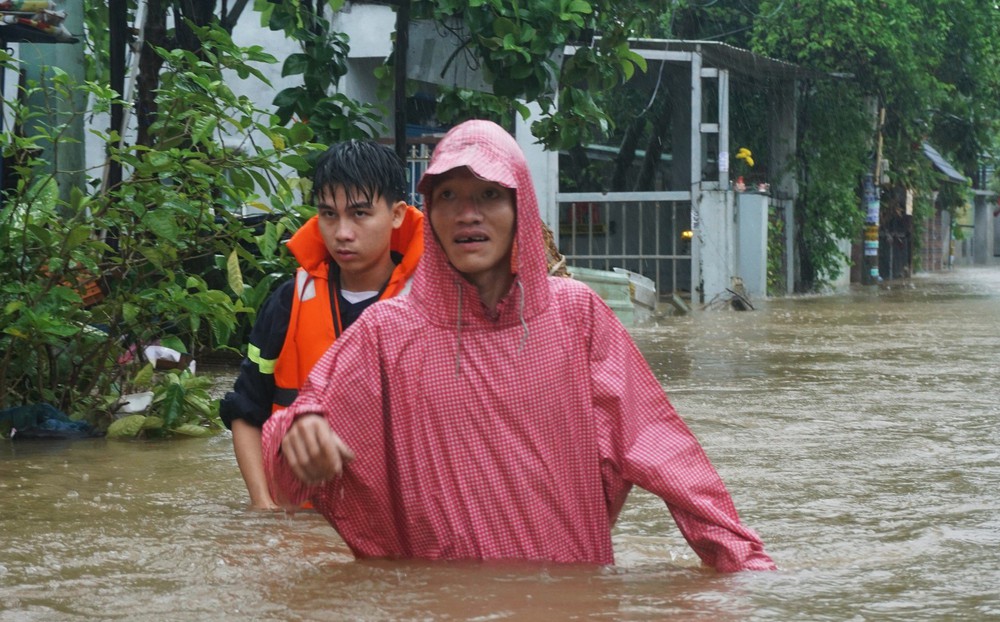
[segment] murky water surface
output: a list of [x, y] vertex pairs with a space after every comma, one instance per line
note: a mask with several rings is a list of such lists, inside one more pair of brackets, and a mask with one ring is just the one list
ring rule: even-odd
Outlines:
[[318, 514], [280, 515], [248, 512], [229, 437], [161, 443], [87, 441], [56, 443], [0, 441], [0, 620], [509, 620], [833, 620], [1000, 619], [1000, 269], [992, 267], [914, 278], [912, 282], [836, 296], [767, 301], [750, 313], [716, 312], [671, 319], [659, 327], [635, 331], [637, 342], [727, 482], [744, 520], [761, 534], [781, 571], [723, 576], [701, 569], [658, 498], [634, 492], [615, 532], [616, 568], [514, 564], [357, 562]]

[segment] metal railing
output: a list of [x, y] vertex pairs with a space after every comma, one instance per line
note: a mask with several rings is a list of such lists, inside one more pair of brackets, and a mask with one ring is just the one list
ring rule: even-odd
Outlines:
[[422, 175], [428, 166], [432, 151], [439, 138], [435, 137], [426, 137], [407, 144], [407, 179], [410, 204], [422, 210], [423, 206], [423, 198], [417, 189], [417, 185]]

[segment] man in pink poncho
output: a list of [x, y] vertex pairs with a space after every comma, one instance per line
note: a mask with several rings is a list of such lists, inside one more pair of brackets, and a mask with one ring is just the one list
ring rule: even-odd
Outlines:
[[728, 492], [697, 441], [677, 414], [625, 329], [601, 299], [583, 283], [548, 276], [536, 195], [523, 153], [509, 134], [489, 121], [468, 121], [451, 130], [440, 142], [418, 187], [426, 198], [425, 251], [409, 296], [378, 303], [369, 309], [320, 360], [293, 406], [270, 417], [263, 432], [265, 466], [274, 499], [294, 507], [309, 498], [359, 558], [512, 559], [613, 564], [611, 529], [633, 483], [663, 498], [684, 536], [704, 563], [722, 572], [775, 568], [756, 533], [741, 524]]

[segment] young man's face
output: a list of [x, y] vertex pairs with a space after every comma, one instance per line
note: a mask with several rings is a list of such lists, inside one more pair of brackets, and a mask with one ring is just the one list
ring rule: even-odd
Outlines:
[[361, 194], [349, 196], [341, 185], [331, 189], [326, 187], [317, 195], [317, 204], [319, 229], [328, 250], [340, 269], [342, 288], [354, 291], [373, 291], [381, 288], [394, 266], [390, 256], [390, 243], [392, 231], [402, 224], [407, 204], [401, 201], [392, 205], [378, 194], [370, 202]]
[[442, 174], [436, 179], [432, 190], [429, 214], [433, 229], [452, 265], [470, 281], [481, 288], [487, 284], [509, 278], [511, 271], [511, 253], [515, 232], [516, 211], [513, 191], [496, 183], [480, 179], [464, 166]]

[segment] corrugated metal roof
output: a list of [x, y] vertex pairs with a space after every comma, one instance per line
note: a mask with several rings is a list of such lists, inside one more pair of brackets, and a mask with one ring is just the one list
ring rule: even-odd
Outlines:
[[922, 148], [925, 155], [932, 163], [936, 169], [945, 175], [952, 181], [958, 183], [964, 183], [968, 179], [963, 175], [952, 165], [932, 146], [927, 142], [922, 142]]
[[657, 50], [695, 52], [702, 54], [712, 66], [729, 70], [749, 77], [795, 79], [817, 77], [846, 77], [840, 74], [831, 74], [810, 69], [788, 62], [754, 53], [748, 50], [717, 41], [662, 39], [639, 39], [628, 41], [632, 51], [642, 54], [642, 50]]

